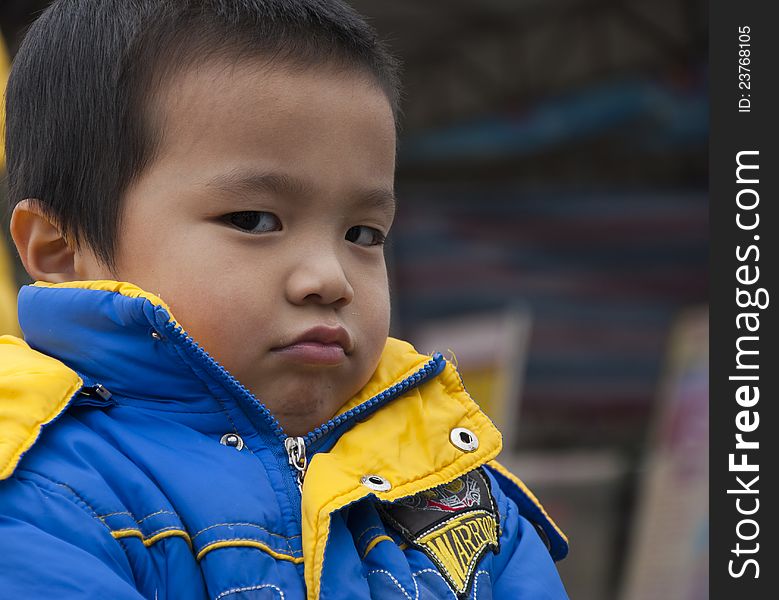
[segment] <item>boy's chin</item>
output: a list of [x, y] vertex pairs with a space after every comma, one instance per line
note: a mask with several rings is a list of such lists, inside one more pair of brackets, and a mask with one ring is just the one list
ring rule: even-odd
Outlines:
[[287, 386], [282, 390], [268, 390], [254, 394], [278, 419], [292, 419], [309, 416], [315, 414], [319, 415], [331, 412], [335, 413], [344, 404], [350, 399], [351, 395], [336, 381], [320, 380], [298, 381], [296, 385], [292, 384]]
[[276, 410], [268, 406], [270, 411], [279, 422], [286, 434], [290, 436], [303, 436], [329, 420], [337, 413], [343, 402], [330, 402], [309, 397], [302, 400], [289, 400]]

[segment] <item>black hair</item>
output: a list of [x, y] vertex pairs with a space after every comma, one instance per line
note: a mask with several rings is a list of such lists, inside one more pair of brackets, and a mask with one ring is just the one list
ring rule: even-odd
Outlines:
[[163, 133], [150, 122], [150, 102], [170, 76], [211, 56], [243, 58], [258, 55], [285, 66], [305, 68], [328, 64], [370, 75], [387, 96], [397, 125], [399, 118], [399, 65], [370, 25], [342, 0], [56, 0], [31, 26], [15, 58], [6, 93], [6, 158], [10, 207], [27, 198], [37, 198], [68, 240], [79, 246], [85, 242], [102, 262], [114, 269], [122, 194], [153, 160]]

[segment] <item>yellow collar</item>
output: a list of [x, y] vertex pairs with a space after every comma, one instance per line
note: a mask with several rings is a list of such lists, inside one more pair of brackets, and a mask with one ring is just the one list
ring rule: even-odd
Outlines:
[[[315, 455], [310, 463], [303, 488], [303, 545], [305, 561], [305, 576], [309, 598], [317, 598], [331, 513], [372, 493], [381, 500], [390, 501], [415, 494], [453, 480], [494, 459], [501, 450], [501, 435], [468, 395], [455, 368], [448, 362], [442, 373], [436, 378], [405, 394], [364, 422], [357, 424], [344, 434], [330, 452]], [[344, 408], [353, 406], [411, 373], [430, 357], [416, 353], [411, 344], [390, 338], [376, 373], [364, 390]], [[469, 453], [456, 446], [450, 440], [452, 430], [460, 427], [468, 429], [478, 441], [478, 447]], [[388, 491], [375, 491], [362, 483], [363, 477], [377, 475], [392, 485]]]
[[65, 409], [74, 395], [81, 389], [83, 382], [77, 374], [59, 361], [31, 349], [24, 341], [12, 336], [1, 336], [0, 341], [0, 481], [12, 475], [22, 455], [32, 447], [40, 434], [42, 428], [57, 418]]

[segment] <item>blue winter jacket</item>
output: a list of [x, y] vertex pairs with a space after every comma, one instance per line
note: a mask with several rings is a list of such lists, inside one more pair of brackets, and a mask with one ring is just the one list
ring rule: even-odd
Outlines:
[[450, 598], [554, 600], [567, 598], [553, 562], [567, 553], [567, 541], [525, 486], [493, 460], [501, 449], [500, 434], [464, 390], [456, 370], [439, 355], [421, 356], [407, 343], [390, 338], [373, 378], [333, 419], [301, 438], [288, 437], [267, 409], [184, 331], [162, 300], [127, 283], [101, 281], [25, 286], [19, 295], [19, 314], [26, 341], [8, 336], [0, 338], [0, 598], [179, 599], [365, 599], [408, 600]]

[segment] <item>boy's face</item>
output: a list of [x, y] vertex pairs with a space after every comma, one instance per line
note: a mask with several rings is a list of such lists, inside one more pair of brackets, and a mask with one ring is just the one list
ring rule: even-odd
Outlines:
[[[395, 125], [385, 94], [367, 77], [326, 67], [292, 71], [249, 60], [241, 62], [214, 61], [183, 73], [168, 83], [156, 113], [164, 135], [159, 154], [125, 195], [115, 278], [132, 282], [166, 300], [183, 327], [275, 413], [288, 434], [303, 434], [330, 418], [372, 376], [388, 335], [390, 307], [387, 275], [381, 238], [388, 233], [394, 216]], [[343, 330], [339, 344], [321, 335], [295, 345], [299, 337], [317, 326]]]

